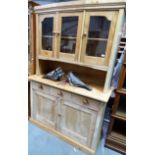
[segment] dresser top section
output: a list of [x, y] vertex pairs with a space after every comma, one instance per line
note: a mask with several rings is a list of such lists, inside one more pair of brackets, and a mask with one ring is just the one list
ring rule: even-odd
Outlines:
[[76, 11], [81, 10], [89, 10], [97, 8], [98, 9], [118, 9], [125, 8], [126, 2], [126, 0], [84, 0], [86, 1], [80, 0], [82, 1], [77, 1], [63, 2], [47, 4], [47, 5], [36, 6], [34, 9], [36, 13], [43, 13], [53, 11], [63, 11], [72, 10]]

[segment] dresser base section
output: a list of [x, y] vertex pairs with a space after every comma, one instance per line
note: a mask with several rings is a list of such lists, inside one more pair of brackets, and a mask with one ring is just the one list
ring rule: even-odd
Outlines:
[[28, 120], [40, 128], [44, 129], [42, 130], [46, 130], [46, 131], [55, 135], [66, 142], [72, 145], [83, 152], [87, 153], [87, 155], [94, 155], [96, 151], [89, 148], [81, 144], [65, 135], [56, 130], [52, 128], [47, 127], [49, 126], [44, 125], [38, 121], [33, 119], [34, 118], [31, 118]]

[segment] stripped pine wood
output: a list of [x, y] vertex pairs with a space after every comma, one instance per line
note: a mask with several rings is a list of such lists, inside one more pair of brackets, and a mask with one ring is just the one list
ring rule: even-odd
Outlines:
[[112, 92], [112, 89], [111, 89], [106, 93], [103, 94], [103, 92], [97, 89], [95, 89], [95, 86], [92, 91], [88, 91], [84, 89], [76, 87], [71, 86], [68, 84], [66, 84], [64, 85], [58, 82], [53, 81], [45, 79], [42, 78], [42, 75], [38, 76], [40, 75], [32, 75], [34, 76], [30, 76], [29, 78], [31, 81], [35, 81], [46, 85], [56, 87], [54, 88], [59, 88], [59, 89], [74, 93], [79, 95], [86, 96], [86, 97], [94, 99], [99, 101], [106, 102], [108, 101], [110, 96]]
[[[31, 93], [31, 116], [30, 120], [38, 126], [56, 135], [67, 142], [90, 155], [96, 154], [95, 153], [100, 137], [103, 119], [106, 105], [111, 95], [113, 90], [110, 85], [117, 52], [118, 45], [124, 12], [125, 4], [125, 0], [117, 0], [103, 1], [99, 0], [83, 1], [55, 3], [37, 7], [35, 7], [36, 21], [36, 74], [29, 77]], [[43, 76], [52, 70], [56, 69], [57, 67], [61, 67], [66, 74], [71, 71], [92, 88], [91, 91], [69, 85], [65, 80], [57, 82], [43, 78]], [[111, 24], [109, 34], [104, 38], [93, 36], [92, 38], [88, 36], [88, 33], [90, 25], [90, 17], [93, 16], [102, 17], [107, 19]], [[68, 35], [62, 36], [62, 17], [78, 17], [77, 32], [76, 36]], [[87, 43], [90, 41], [107, 41], [105, 56], [101, 52], [93, 54], [86, 54]], [[42, 34], [42, 21], [49, 17], [53, 17], [53, 30], [52, 34]], [[61, 52], [61, 39], [75, 40], [76, 45], [75, 48], [75, 53], [72, 54], [72, 50], [68, 47], [64, 47], [70, 51]], [[42, 50], [42, 37], [48, 38], [52, 39], [52, 45], [53, 49], [49, 50]], [[65, 43], [64, 46], [68, 46]], [[44, 49], [50, 49], [49, 47]]]

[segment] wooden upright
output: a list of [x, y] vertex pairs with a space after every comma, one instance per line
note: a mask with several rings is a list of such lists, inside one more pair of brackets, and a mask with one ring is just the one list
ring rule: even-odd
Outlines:
[[[35, 70], [36, 66], [35, 64], [36, 60], [35, 62], [36, 54], [36, 40], [35, 42], [36, 35], [35, 26], [36, 28], [35, 23], [36, 23], [35, 20], [35, 15], [33, 11], [34, 7], [37, 6], [38, 6], [38, 4], [31, 0], [28, 0], [28, 75], [32, 75], [35, 74]], [[30, 105], [30, 82], [28, 82], [28, 116], [30, 117], [31, 112]]]
[[[105, 108], [110, 96], [112, 92], [111, 83], [112, 74], [115, 62], [121, 35], [121, 31], [124, 15], [125, 1], [121, 0], [106, 0], [104, 1], [90, 0], [88, 1], [80, 1], [56, 3], [35, 7], [36, 21], [36, 74], [29, 77], [31, 88], [31, 121], [40, 127], [56, 135], [62, 139], [88, 154], [95, 154], [96, 149], [99, 141]], [[62, 81], [57, 82], [43, 78], [43, 75], [60, 66], [66, 74], [71, 71], [92, 88], [92, 92], [82, 88], [71, 86], [67, 83]]]

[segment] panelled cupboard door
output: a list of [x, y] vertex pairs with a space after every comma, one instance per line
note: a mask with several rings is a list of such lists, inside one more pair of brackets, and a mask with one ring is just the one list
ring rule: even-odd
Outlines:
[[39, 15], [39, 55], [45, 57], [50, 58], [55, 56], [55, 36], [56, 38], [55, 29], [55, 16], [54, 14], [50, 14], [48, 15]]
[[58, 48], [58, 58], [61, 59], [71, 61], [76, 61], [78, 58], [78, 53], [80, 49], [80, 42], [81, 36], [82, 30], [81, 32], [82, 26], [82, 20], [83, 14], [79, 12], [80, 13], [60, 13], [59, 16], [59, 21], [58, 19], [59, 25], [59, 31]]
[[42, 92], [38, 91], [34, 89], [32, 91], [32, 100], [34, 100], [30, 103], [32, 103], [31, 111], [32, 109], [32, 118], [42, 123], [43, 124], [48, 126], [49, 127], [56, 128], [57, 116], [57, 114], [58, 102], [56, 97], [51, 95], [48, 95]]
[[74, 102], [74, 100], [71, 100], [63, 99], [59, 101], [61, 106], [60, 109], [61, 118], [58, 120], [60, 120], [59, 127], [60, 132], [68, 136], [82, 144], [87, 146], [90, 147], [91, 147], [92, 143], [92, 138], [94, 133], [96, 120], [97, 118], [97, 112], [89, 109], [85, 107], [82, 107]]
[[108, 62], [112, 46], [113, 39], [114, 35], [118, 12], [116, 11], [104, 11], [100, 12], [86, 12], [85, 19], [83, 35], [82, 39], [83, 39], [82, 49], [81, 58], [81, 62], [88, 64], [97, 65], [108, 65]]

